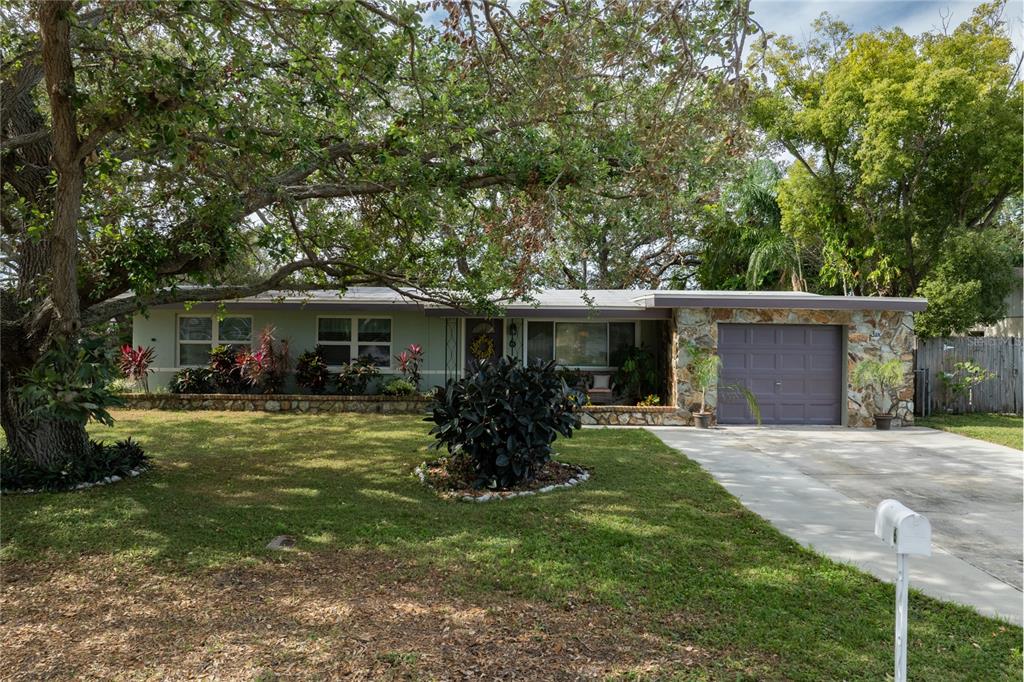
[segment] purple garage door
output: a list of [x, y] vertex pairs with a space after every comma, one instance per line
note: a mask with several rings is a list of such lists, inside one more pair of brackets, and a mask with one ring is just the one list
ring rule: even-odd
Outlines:
[[[842, 327], [830, 325], [720, 324], [718, 329], [722, 385], [737, 384], [746, 386], [757, 396], [764, 424], [840, 424], [843, 392], [842, 371]], [[718, 400], [718, 421], [725, 424], [754, 423], [743, 396], [734, 391], [721, 391]]]

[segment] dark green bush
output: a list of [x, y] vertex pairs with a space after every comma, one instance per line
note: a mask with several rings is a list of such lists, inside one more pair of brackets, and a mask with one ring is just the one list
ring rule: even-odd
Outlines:
[[316, 394], [321, 394], [327, 392], [331, 384], [331, 376], [327, 364], [322, 357], [321, 346], [317, 345], [314, 350], [304, 352], [298, 356], [296, 363], [295, 376], [298, 387], [303, 390]]
[[42, 467], [30, 460], [16, 456], [6, 447], [0, 449], [0, 479], [3, 489], [9, 491], [32, 489], [61, 490], [70, 488], [80, 483], [90, 483], [100, 481], [109, 476], [127, 477], [131, 471], [149, 467], [150, 460], [138, 443], [129, 439], [110, 444], [93, 441], [85, 457], [51, 468]]
[[168, 384], [168, 389], [171, 393], [180, 394], [197, 394], [214, 392], [215, 388], [213, 384], [211, 370], [204, 368], [182, 368], [175, 373]]
[[551, 459], [552, 444], [559, 435], [571, 437], [573, 430], [580, 427], [580, 418], [573, 412], [581, 397], [580, 393], [569, 387], [556, 371], [554, 363], [524, 365], [512, 358], [504, 357], [496, 362], [486, 362], [475, 375], [451, 382], [437, 393], [431, 406], [432, 416], [426, 420], [436, 423], [430, 432], [436, 437], [435, 448], [446, 447], [453, 457], [466, 456], [472, 460], [479, 487], [507, 488], [534, 478], [541, 467]]
[[242, 393], [248, 390], [247, 383], [243, 375], [243, 364], [238, 364], [238, 353], [235, 348], [225, 345], [217, 345], [210, 351], [210, 359], [208, 367], [210, 372], [209, 377], [215, 391], [223, 393]]
[[369, 358], [361, 357], [342, 366], [341, 370], [336, 377], [337, 392], [343, 395], [366, 395], [370, 380], [379, 375], [379, 370]]

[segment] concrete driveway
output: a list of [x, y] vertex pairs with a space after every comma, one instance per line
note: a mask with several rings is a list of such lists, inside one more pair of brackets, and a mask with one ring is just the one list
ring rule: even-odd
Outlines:
[[651, 427], [651, 432], [699, 463], [752, 510], [801, 543], [838, 560], [854, 564], [888, 581], [895, 575], [895, 558], [873, 534], [874, 508], [881, 499], [894, 498], [930, 518], [936, 549], [932, 557], [910, 559], [911, 585], [941, 599], [972, 605], [981, 612], [1022, 623], [1022, 563], [1024, 524], [1022, 493], [1024, 456], [1020, 451], [927, 428], [895, 429], [889, 432], [822, 427], [722, 427], [707, 431], [689, 428]]

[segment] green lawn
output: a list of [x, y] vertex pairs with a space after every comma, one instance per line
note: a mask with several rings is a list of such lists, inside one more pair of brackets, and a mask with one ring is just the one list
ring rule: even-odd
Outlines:
[[989, 413], [976, 413], [960, 415], [935, 415], [925, 418], [919, 418], [914, 422], [918, 425], [943, 430], [978, 439], [1018, 449], [1024, 449], [1024, 420], [1021, 416]]
[[[488, 504], [444, 503], [413, 479], [412, 467], [427, 456], [427, 424], [410, 417], [120, 412], [115, 429], [93, 428], [96, 437], [135, 437], [154, 455], [157, 468], [139, 479], [87, 492], [4, 497], [2, 508], [2, 557], [15, 586], [5, 586], [5, 648], [37, 674], [74, 676], [86, 669], [47, 658], [53, 642], [48, 619], [74, 615], [71, 624], [103, 662], [106, 649], [94, 638], [128, 633], [162, 642], [149, 663], [109, 658], [107, 673], [148, 665], [151, 676], [172, 677], [204, 671], [231, 677], [229, 668], [209, 668], [209, 659], [262, 660], [266, 666], [329, 665], [304, 647], [321, 645], [333, 655], [349, 646], [344, 623], [366, 603], [388, 603], [359, 625], [379, 634], [359, 638], [349, 657], [366, 656], [372, 677], [437, 677], [456, 664], [452, 653], [436, 648], [443, 629], [432, 619], [422, 632], [385, 632], [390, 616], [440, 608], [449, 620], [474, 612], [483, 626], [462, 625], [455, 643], [485, 638], [467, 650], [485, 677], [491, 659], [511, 667], [548, 656], [567, 670], [588, 656], [603, 659], [595, 677], [639, 679], [885, 679], [892, 667], [893, 587], [806, 551], [744, 508], [696, 465], [642, 430], [586, 430], [558, 443], [559, 458], [591, 468], [593, 479], [574, 490]], [[1022, 630], [915, 593], [911, 599], [909, 667], [914, 679], [970, 680], [1020, 679]], [[197, 638], [190, 635], [242, 597], [248, 625], [223, 624]], [[295, 535], [299, 551], [283, 555], [262, 549], [273, 535]], [[131, 623], [118, 605], [89, 610], [91, 602], [133, 594]], [[344, 584], [350, 610], [339, 616], [341, 598], [317, 593]], [[620, 640], [629, 645], [622, 653], [587, 649]], [[373, 567], [332, 572], [357, 560]], [[195, 658], [195, 670], [174, 667]]]

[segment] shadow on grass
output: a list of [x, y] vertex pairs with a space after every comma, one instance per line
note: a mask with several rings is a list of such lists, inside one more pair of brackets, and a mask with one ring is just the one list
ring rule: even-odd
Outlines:
[[[136, 437], [156, 459], [156, 470], [135, 481], [85, 492], [6, 498], [3, 507], [4, 557], [23, 561], [68, 559], [83, 554], [108, 555], [173, 573], [263, 560], [270, 555], [263, 547], [276, 534], [294, 535], [304, 553], [372, 549], [441, 571], [449, 592], [466, 597], [487, 592], [565, 604], [588, 599], [639, 615], [663, 636], [779, 661], [785, 678], [883, 677], [890, 669], [893, 588], [807, 552], [747, 511], [695, 465], [642, 431], [587, 430], [557, 444], [562, 459], [591, 468], [592, 479], [575, 490], [488, 504], [443, 502], [412, 477], [413, 466], [430, 456], [426, 424], [414, 417], [123, 412], [115, 429], [94, 429], [96, 437]], [[1020, 631], [916, 594], [912, 602], [910, 663], [923, 678], [998, 678], [1020, 667]]]

